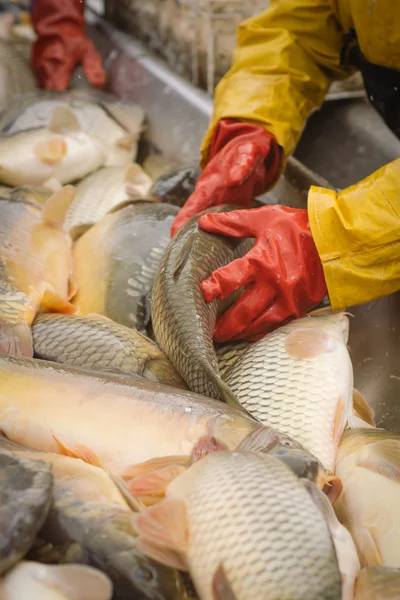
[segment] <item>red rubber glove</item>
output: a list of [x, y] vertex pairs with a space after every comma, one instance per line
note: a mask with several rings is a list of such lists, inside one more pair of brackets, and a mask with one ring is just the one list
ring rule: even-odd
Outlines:
[[105, 82], [105, 73], [102, 66], [101, 60], [92, 43], [85, 35], [84, 18], [84, 3], [80, 0], [36, 0], [32, 14], [32, 23], [38, 37], [33, 46], [32, 53], [32, 66], [37, 76], [40, 86], [50, 90], [63, 91], [67, 89], [74, 70], [77, 65], [81, 64], [90, 84], [94, 86], [102, 86]]
[[281, 160], [281, 151], [274, 137], [261, 127], [248, 123], [231, 120], [221, 120], [215, 131], [209, 151], [209, 161], [203, 172], [199, 178], [194, 191], [176, 217], [172, 225], [171, 232], [172, 236], [190, 219], [200, 212], [210, 207], [223, 204], [234, 204], [240, 206], [248, 207], [256, 196], [264, 192], [266, 188], [274, 183], [278, 176]]
[[205, 300], [209, 302], [217, 298], [223, 299], [242, 286], [247, 288], [234, 305], [225, 312], [217, 322], [214, 334], [214, 341], [223, 342], [234, 339], [256, 340], [292, 318], [300, 317], [321, 302], [327, 291], [322, 266], [309, 227], [307, 210], [295, 209], [277, 205], [272, 205], [254, 209], [202, 215], [199, 220], [200, 227], [208, 232], [237, 238], [246, 237], [256, 237], [256, 243], [246, 255], [217, 270], [207, 279], [202, 282], [201, 287]]

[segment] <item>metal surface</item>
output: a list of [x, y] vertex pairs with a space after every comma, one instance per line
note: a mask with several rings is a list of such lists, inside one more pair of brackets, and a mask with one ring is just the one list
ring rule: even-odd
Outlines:
[[[294, 159], [289, 159], [285, 175], [278, 184], [263, 200], [269, 202], [278, 202], [298, 207], [305, 207], [308, 186], [312, 184], [328, 185], [323, 177], [338, 189], [354, 183], [389, 161], [400, 156], [400, 142], [387, 128], [369, 104], [362, 101], [330, 102], [311, 117], [296, 152], [296, 157], [321, 176], [316, 175]], [[206, 128], [212, 108], [211, 99], [174, 74], [159, 61], [148, 55], [143, 47], [109, 26], [97, 20], [97, 33], [101, 38], [100, 46], [110, 73], [109, 82], [112, 91], [143, 106], [148, 116], [147, 140], [152, 148], [177, 162], [185, 165], [198, 158], [200, 144]], [[378, 301], [350, 309], [355, 318], [351, 322], [349, 345], [354, 368], [355, 386], [363, 393], [376, 411], [378, 424], [400, 432], [400, 294], [395, 294]]]

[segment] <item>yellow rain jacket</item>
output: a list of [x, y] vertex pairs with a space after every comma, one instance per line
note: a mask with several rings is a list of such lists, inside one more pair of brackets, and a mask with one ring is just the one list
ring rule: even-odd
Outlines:
[[[214, 114], [202, 148], [202, 165], [207, 162], [208, 149], [216, 123], [225, 118], [235, 118], [260, 125], [274, 135], [286, 155], [293, 151], [311, 112], [321, 106], [331, 81], [345, 78], [354, 71], [354, 66], [341, 63], [341, 54], [351, 29], [355, 30], [360, 50], [370, 63], [400, 70], [400, 0], [271, 0], [269, 8], [259, 16], [243, 23], [238, 29], [238, 45], [234, 54], [232, 68], [218, 85], [215, 93]], [[400, 290], [400, 159], [376, 172], [365, 180], [339, 193], [311, 187], [308, 203], [312, 233], [323, 264], [331, 303], [335, 310], [366, 301]]]

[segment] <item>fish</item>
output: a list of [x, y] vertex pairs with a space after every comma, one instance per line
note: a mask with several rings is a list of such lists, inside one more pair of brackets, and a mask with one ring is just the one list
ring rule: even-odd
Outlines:
[[121, 206], [128, 200], [145, 198], [149, 191], [152, 182], [150, 178], [138, 164], [133, 164], [128, 167], [104, 167], [87, 177], [76, 186], [77, 193], [68, 210], [65, 223], [66, 228], [75, 239], [100, 220], [109, 212]]
[[15, 455], [0, 449], [0, 529], [1, 533], [0, 556], [0, 574], [5, 573], [22, 559], [34, 543], [37, 534], [44, 522], [50, 509], [52, 498], [52, 484], [53, 480], [50, 466], [43, 461]]
[[[311, 482], [312, 493], [287, 465], [274, 456], [249, 452], [216, 452], [195, 463], [168, 486], [165, 499], [135, 515], [135, 526], [138, 533], [138, 546], [144, 553], [163, 564], [189, 571], [201, 600], [266, 600], [280, 598], [295, 598], [299, 600], [340, 600], [342, 596], [342, 577], [339, 567], [339, 550], [343, 556], [348, 549], [352, 570], [345, 573], [343, 598], [351, 598], [358, 564], [354, 547], [349, 533], [338, 522], [328, 501]], [[320, 506], [320, 501], [329, 515], [329, 522]]]
[[336, 469], [336, 473], [342, 481], [343, 491], [335, 506], [339, 517], [352, 534], [358, 550], [362, 567], [381, 565], [400, 568], [400, 435], [381, 429], [365, 429], [348, 429], [344, 432], [339, 448]]
[[143, 380], [99, 373], [40, 360], [0, 356], [0, 430], [9, 440], [42, 451], [76, 456], [95, 464], [101, 464], [115, 476], [129, 480], [137, 469], [137, 464], [142, 464], [141, 472], [157, 471], [161, 468], [185, 464], [195, 450], [198, 442], [205, 436], [214, 437], [230, 449], [234, 449], [250, 433], [261, 425], [241, 411], [190, 392]]
[[349, 330], [349, 321], [344, 313], [329, 316], [309, 317], [296, 320], [281, 327], [250, 346], [224, 375], [224, 380], [244, 408], [260, 421], [292, 437], [319, 459], [327, 470], [334, 472], [337, 448], [348, 419], [352, 416], [353, 372], [351, 360], [346, 346]]
[[161, 175], [154, 183], [150, 191], [150, 195], [155, 201], [164, 202], [177, 206], [182, 207], [194, 190], [201, 171], [197, 164], [192, 166], [181, 167], [165, 174]]
[[169, 234], [171, 225], [178, 211], [178, 207], [150, 202], [134, 202], [106, 216], [83, 235], [76, 243], [73, 250], [74, 276], [79, 290], [73, 300], [80, 316], [92, 313], [100, 314], [110, 318], [119, 323], [136, 329], [144, 335], [151, 316], [150, 303], [154, 277], [170, 238]]
[[367, 568], [362, 569], [359, 575], [356, 586], [354, 600], [398, 600], [400, 597], [400, 570], [388, 567], [379, 566]]
[[[188, 222], [171, 241], [164, 254], [155, 278], [152, 296], [152, 324], [157, 342], [179, 372], [191, 390], [209, 397], [230, 403], [235, 406], [240, 406], [234, 395], [221, 377], [212, 338], [217, 317], [227, 306], [226, 302], [215, 301], [208, 303], [204, 300], [200, 285], [212, 272], [246, 253], [254, 243], [253, 239], [238, 240], [215, 235], [204, 231], [199, 228], [196, 217]], [[222, 206], [204, 212], [216, 212], [234, 210], [234, 206]]]
[[68, 301], [74, 292], [74, 285], [71, 277], [72, 265], [71, 239], [64, 231], [62, 225], [66, 210], [74, 195], [73, 186], [67, 186], [50, 196], [44, 205], [12, 196], [0, 197], [0, 353], [16, 356], [33, 356], [32, 340], [30, 326], [37, 313], [56, 311], [70, 313], [75, 311], [75, 307]]
[[175, 571], [162, 566], [146, 557], [137, 547], [137, 536], [134, 524], [134, 514], [126, 501], [126, 497], [103, 469], [86, 463], [78, 459], [57, 454], [34, 451], [24, 447], [18, 446], [0, 438], [0, 448], [8, 446], [17, 458], [28, 457], [32, 460], [40, 460], [51, 466], [54, 480], [51, 507], [48, 515], [38, 534], [36, 543], [32, 548], [28, 556], [34, 560], [47, 563], [78, 563], [101, 569], [112, 583], [116, 596], [121, 600], [135, 599], [176, 600], [185, 598], [183, 585], [180, 575]]
[[45, 565], [32, 561], [22, 561], [0, 581], [0, 600], [21, 600], [25, 598], [32, 600], [112, 600], [112, 585], [108, 577], [96, 569], [76, 564], [66, 565]]
[[253, 342], [242, 340], [220, 344], [215, 344], [215, 350], [217, 355], [219, 371], [223, 379], [226, 372], [242, 355], [253, 343]]
[[29, 65], [11, 42], [6, 40], [0, 39], [0, 112], [6, 110], [10, 103], [15, 101], [15, 98], [20, 95], [34, 90], [36, 86], [35, 80]]
[[70, 183], [80, 179], [102, 166], [127, 166], [136, 158], [136, 144], [144, 114], [139, 112], [136, 132], [127, 131], [102, 105], [84, 99], [78, 92], [62, 94], [55, 92], [37, 91], [17, 98], [9, 108], [0, 117], [0, 182], [7, 185], [18, 186], [26, 184], [51, 186]]
[[59, 314], [43, 314], [37, 316], [33, 324], [32, 329], [34, 352], [36, 358], [54, 361], [91, 370], [110, 371], [139, 375], [150, 381], [164, 383], [174, 387], [186, 389], [186, 385], [176, 370], [156, 344], [135, 330], [119, 324], [105, 317], [94, 315], [82, 317]]

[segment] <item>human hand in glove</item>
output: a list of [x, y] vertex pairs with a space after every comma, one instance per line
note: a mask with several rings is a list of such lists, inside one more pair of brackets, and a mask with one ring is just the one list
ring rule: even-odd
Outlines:
[[240, 206], [248, 207], [256, 196], [262, 193], [276, 181], [279, 175], [281, 160], [281, 151], [274, 137], [261, 127], [248, 123], [231, 120], [222, 120], [215, 131], [209, 152], [209, 161], [203, 172], [199, 178], [195, 190], [178, 214], [172, 225], [171, 232], [172, 236], [191, 218], [200, 212], [213, 206], [224, 204], [234, 204]]
[[84, 15], [84, 3], [80, 0], [36, 0], [32, 13], [32, 23], [38, 37], [33, 45], [32, 54], [32, 66], [37, 76], [40, 86], [50, 90], [63, 91], [67, 89], [75, 67], [81, 64], [89, 83], [94, 86], [102, 86], [105, 82], [105, 74], [100, 57], [92, 43], [85, 34]]
[[272, 205], [255, 209], [234, 211], [227, 213], [206, 214], [199, 218], [199, 226], [208, 232], [237, 238], [248, 237], [256, 238], [255, 245], [246, 255], [213, 272], [211, 276], [202, 282], [201, 287], [205, 300], [209, 302], [215, 299], [223, 299], [242, 286], [246, 286], [245, 290], [233, 306], [228, 309], [217, 321], [214, 333], [214, 341], [219, 342], [242, 339], [256, 340], [290, 319], [303, 316], [306, 312], [321, 302], [327, 292], [322, 266], [309, 227], [307, 210], [295, 209], [277, 205]]

